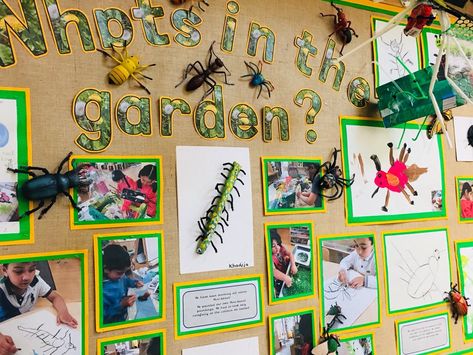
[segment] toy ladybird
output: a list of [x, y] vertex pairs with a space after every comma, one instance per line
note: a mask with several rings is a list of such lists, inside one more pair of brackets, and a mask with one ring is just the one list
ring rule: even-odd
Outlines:
[[451, 309], [452, 313], [452, 318], [455, 318], [455, 324], [456, 324], [459, 316], [463, 316], [467, 314], [470, 304], [468, 302], [469, 298], [465, 298], [457, 289], [457, 284], [453, 285], [451, 282], [451, 289], [448, 293], [448, 297], [445, 297], [444, 301], [450, 302]]

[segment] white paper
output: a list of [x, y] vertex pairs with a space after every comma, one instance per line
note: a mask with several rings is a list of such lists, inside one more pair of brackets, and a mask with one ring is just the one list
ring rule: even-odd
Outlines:
[[450, 340], [448, 325], [448, 315], [444, 314], [436, 317], [406, 323], [399, 325], [399, 331], [400, 353], [403, 355], [410, 355], [432, 353], [439, 349], [449, 348]]
[[258, 337], [252, 337], [238, 340], [203, 346], [186, 349], [182, 349], [182, 355], [223, 355], [221, 354], [230, 355], [259, 355], [259, 346]]
[[467, 133], [469, 128], [473, 125], [473, 117], [454, 116], [455, 139], [456, 153], [457, 161], [473, 161], [473, 146], [469, 145], [467, 137]]
[[[180, 269], [181, 274], [250, 267], [254, 266], [252, 200], [254, 198], [252, 189], [251, 168], [248, 148], [238, 148], [179, 146], [176, 150], [179, 232]], [[236, 192], [232, 191], [234, 210], [227, 204], [227, 209], [229, 214], [228, 227], [224, 225], [225, 233], [217, 226], [217, 231], [223, 236], [223, 245], [218, 236], [214, 236], [212, 240], [218, 251], [217, 254], [210, 244], [205, 254], [200, 255], [196, 253], [197, 243], [196, 239], [201, 233], [197, 223], [205, 214], [214, 198], [218, 194], [215, 188], [216, 184], [226, 182], [220, 173], [225, 173], [223, 164], [227, 162], [233, 163], [234, 161], [238, 162], [247, 175], [241, 173], [239, 177], [245, 184], [236, 181], [235, 185], [240, 193], [240, 198]]]
[[259, 295], [260, 292], [257, 280], [245, 280], [216, 285], [210, 285], [193, 287], [191, 286], [179, 289], [180, 309], [179, 326], [182, 333], [233, 325], [238, 326], [239, 324], [257, 321], [261, 318], [261, 313]]
[[388, 271], [387, 279], [389, 292], [389, 310], [396, 311], [430, 305], [435, 303], [442, 302], [445, 296], [444, 291], [450, 290], [450, 270], [447, 233], [444, 229], [439, 231], [429, 231], [418, 233], [393, 235], [385, 234], [386, 256], [385, 264]]
[[[461, 269], [459, 271], [462, 275], [464, 282], [462, 285], [462, 294], [467, 298], [471, 300], [473, 299], [473, 280], [470, 275], [473, 275], [473, 247], [462, 247], [460, 250], [461, 265]], [[463, 317], [466, 321], [465, 326], [465, 336], [473, 334], [473, 313], [469, 308], [469, 312]]]
[[[17, 317], [8, 320], [0, 324], [0, 333], [11, 336], [17, 348], [22, 349], [15, 354], [20, 355], [55, 355], [59, 354], [70, 355], [82, 354], [81, 332], [80, 327], [75, 329], [62, 324], [58, 326], [56, 323], [56, 315], [47, 310], [37, 310], [39, 311], [29, 312]], [[77, 319], [79, 326], [82, 320]]]

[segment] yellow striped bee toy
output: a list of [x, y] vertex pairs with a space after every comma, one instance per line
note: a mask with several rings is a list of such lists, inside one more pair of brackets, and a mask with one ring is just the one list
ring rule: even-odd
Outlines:
[[106, 56], [111, 58], [119, 64], [111, 70], [108, 75], [109, 82], [110, 84], [121, 85], [131, 77], [149, 94], [152, 94], [136, 76], [140, 76], [147, 79], [152, 80], [152, 78], [143, 74], [142, 70], [157, 64], [152, 64], [143, 66], [139, 64], [139, 60], [137, 56], [129, 56], [127, 50], [126, 46], [124, 46], [122, 51], [118, 52], [115, 48], [114, 44], [112, 44], [112, 54], [100, 49], [96, 49]]

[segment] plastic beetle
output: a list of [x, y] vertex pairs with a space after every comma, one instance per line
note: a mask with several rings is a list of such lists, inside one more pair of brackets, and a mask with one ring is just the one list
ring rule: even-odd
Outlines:
[[406, 186], [414, 196], [419, 195], [409, 183], [409, 179], [406, 173], [407, 169], [406, 163], [408, 159], [411, 150], [409, 147], [406, 152], [407, 145], [405, 143], [401, 151], [398, 160], [394, 161], [393, 154], [393, 143], [389, 143], [387, 144], [390, 149], [389, 156], [391, 167], [387, 172], [381, 171], [381, 164], [377, 155], [373, 155], [370, 157], [375, 164], [377, 172], [374, 182], [378, 186], [371, 197], [373, 198], [380, 188], [387, 188], [387, 191], [385, 201], [385, 205], [381, 208], [384, 212], [388, 211], [387, 207], [389, 203], [390, 191], [396, 192], [398, 193], [401, 191], [411, 205], [415, 204], [410, 198], [405, 189]]
[[451, 289], [447, 294], [449, 295], [443, 300], [450, 303], [452, 314], [452, 318], [455, 318], [455, 325], [457, 322], [459, 316], [463, 316], [467, 314], [470, 304], [468, 302], [469, 298], [465, 298], [459, 291], [457, 288], [457, 284], [453, 285], [451, 282]]
[[255, 87], [259, 87], [259, 90], [257, 98], [259, 98], [263, 87], [265, 87], [268, 93], [269, 97], [271, 97], [271, 93], [274, 89], [274, 87], [270, 81], [266, 80], [262, 74], [262, 63], [260, 60], [257, 65], [251, 62], [246, 62], [244, 62], [251, 74], [243, 75], [242, 74], [241, 78], [247, 77], [251, 77], [250, 86]]
[[359, 37], [351, 26], [351, 21], [347, 20], [346, 16], [342, 9], [334, 5], [332, 0], [330, 5], [335, 8], [338, 13], [336, 15], [330, 14], [326, 15], [322, 13], [319, 14], [323, 17], [333, 16], [335, 30], [328, 36], [330, 37], [336, 33], [339, 37], [343, 44], [339, 54], [343, 56], [343, 50], [346, 44], [350, 43], [352, 40], [352, 32], [355, 37]]
[[432, 13], [432, 6], [422, 3], [415, 7], [408, 18], [408, 22], [404, 29], [404, 34], [408, 36], [413, 36], [413, 37], [417, 36], [421, 33], [424, 26], [430, 26], [436, 17]]
[[[41, 219], [48, 211], [56, 201], [57, 195], [62, 194], [68, 197], [70, 202], [74, 208], [80, 210], [68, 191], [69, 188], [86, 186], [91, 183], [87, 178], [86, 170], [81, 166], [64, 174], [60, 173], [72, 154], [71, 151], [61, 162], [55, 174], [51, 174], [46, 168], [30, 166], [14, 169], [9, 168], [6, 170], [20, 174], [27, 174], [33, 178], [23, 184], [18, 194], [25, 199], [31, 201], [39, 201], [38, 206], [23, 213], [19, 218], [20, 219], [33, 213], [43, 207], [46, 199], [52, 200], [41, 212], [38, 219]], [[33, 172], [34, 170], [41, 171], [43, 175], [38, 176]]]

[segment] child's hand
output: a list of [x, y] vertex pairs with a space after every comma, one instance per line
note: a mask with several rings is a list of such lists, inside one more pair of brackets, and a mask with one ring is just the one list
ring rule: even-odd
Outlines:
[[343, 284], [346, 284], [348, 280], [347, 279], [347, 274], [346, 270], [343, 270], [343, 269], [339, 271], [338, 276], [339, 281]]
[[294, 262], [291, 266], [291, 272], [293, 275], [297, 273], [298, 270], [296, 265], [295, 264]]
[[6, 355], [15, 354], [18, 350], [15, 345], [11, 337], [6, 335], [0, 334], [0, 355]]
[[77, 328], [78, 324], [77, 320], [66, 310], [66, 311], [57, 314], [57, 325], [64, 324], [65, 324], [71, 327], [72, 328]]
[[129, 296], [125, 296], [121, 301], [121, 306], [124, 308], [132, 306], [136, 301], [136, 295], [133, 295]]
[[364, 276], [357, 276], [359, 277], [355, 277], [351, 282], [350, 280], [349, 286], [353, 288], [359, 288], [363, 286], [364, 284]]
[[285, 283], [287, 287], [291, 287], [292, 285], [292, 278], [287, 275], [284, 278], [284, 283]]
[[136, 288], [139, 288], [144, 286], [144, 283], [140, 281], [137, 281], [135, 285]]

